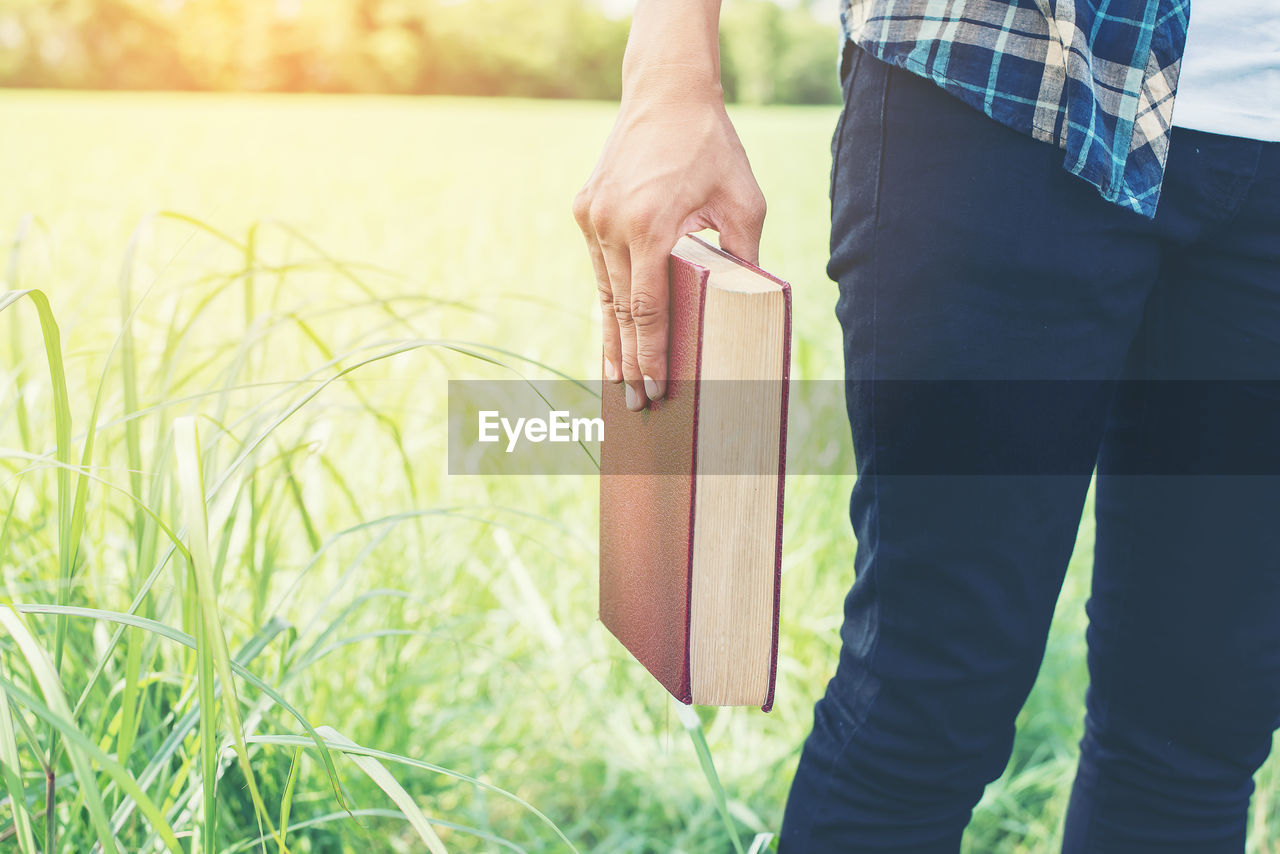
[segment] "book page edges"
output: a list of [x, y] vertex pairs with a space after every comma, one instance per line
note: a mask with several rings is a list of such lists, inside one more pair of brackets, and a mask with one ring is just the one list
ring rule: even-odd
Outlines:
[[[705, 355], [699, 362], [705, 379], [709, 370], [725, 374], [714, 379], [781, 379], [778, 397], [762, 405], [779, 411], [778, 446], [772, 453], [759, 445], [717, 446], [707, 448], [713, 454], [748, 453], [741, 463], [754, 468], [776, 458], [774, 473], [733, 475], [735, 482], [710, 475], [703, 487], [711, 490], [706, 499], [718, 507], [730, 506], [757, 519], [767, 511], [773, 520], [771, 579], [733, 572], [736, 566], [758, 566], [759, 550], [736, 553], [740, 543], [724, 525], [712, 530], [694, 528], [694, 554], [700, 549], [702, 565], [729, 554], [726, 570], [712, 575], [701, 573], [691, 581], [690, 632], [691, 683], [696, 702], [718, 705], [759, 705], [766, 712], [772, 707], [775, 692], [779, 635], [782, 528], [782, 506], [785, 490], [785, 457], [791, 333], [791, 297], [789, 284], [691, 237], [699, 244], [688, 255], [718, 254], [707, 289], [716, 292], [716, 308], [705, 306], [705, 315], [736, 311], [733, 304], [741, 305], [761, 333], [778, 348], [755, 364], [723, 361], [723, 367], [710, 366]], [[716, 419], [712, 429], [732, 435], [733, 425], [743, 420], [742, 411], [718, 398], [707, 404], [705, 392], [699, 396], [699, 424]], [[704, 341], [725, 360], [742, 343], [731, 340], [742, 332], [733, 329], [720, 339], [710, 327], [717, 317], [704, 318]], [[722, 287], [726, 266], [731, 262], [752, 279], [767, 278], [769, 287]], [[726, 654], [727, 649], [742, 650], [749, 669], [737, 672]], [[772, 507], [765, 511], [757, 488], [773, 489]], [[698, 598], [726, 606], [721, 610], [698, 609]], [[749, 627], [767, 618], [770, 630], [753, 634]], [[700, 631], [693, 631], [696, 614]], [[695, 557], [691, 569], [700, 563]]]
[[749, 269], [777, 283], [782, 289], [784, 301], [784, 324], [783, 375], [779, 460], [778, 501], [776, 536], [774, 607], [772, 649], [767, 696], [761, 708], [766, 712], [771, 710], [775, 699], [779, 637], [781, 585], [781, 568], [783, 541], [783, 519], [786, 453], [793, 318], [793, 304], [790, 284], [762, 268], [724, 251], [691, 233], [688, 238], [700, 244], [709, 250]]
[[787, 439], [792, 329], [792, 295], [789, 283], [775, 278], [781, 286], [784, 303], [784, 317], [782, 377], [777, 505], [777, 515], [775, 539], [775, 551], [772, 641], [767, 693], [761, 708], [766, 713], [772, 709], [776, 689], [779, 640], [783, 537]]

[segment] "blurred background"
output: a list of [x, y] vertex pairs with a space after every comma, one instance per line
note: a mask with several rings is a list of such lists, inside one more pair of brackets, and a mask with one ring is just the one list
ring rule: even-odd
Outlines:
[[[549, 98], [616, 98], [632, 2], [625, 0], [0, 0], [0, 85], [74, 88], [491, 95]], [[836, 39], [836, 0], [732, 0], [724, 5], [722, 70], [728, 99], [745, 103], [832, 103], [838, 98], [830, 54]]]

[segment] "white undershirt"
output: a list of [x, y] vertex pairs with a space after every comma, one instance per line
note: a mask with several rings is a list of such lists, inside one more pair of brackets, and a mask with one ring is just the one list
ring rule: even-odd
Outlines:
[[1186, 45], [1174, 102], [1173, 125], [1227, 135], [1280, 142], [1280, 2], [1276, 0], [1193, 0]]

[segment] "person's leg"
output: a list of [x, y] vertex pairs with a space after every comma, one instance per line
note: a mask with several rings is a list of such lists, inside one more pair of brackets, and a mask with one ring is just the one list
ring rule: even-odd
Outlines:
[[1001, 774], [1010, 753], [1016, 716], [1037, 674], [1056, 598], [1073, 544], [1108, 405], [1105, 382], [1118, 376], [1158, 268], [1158, 247], [1147, 220], [1102, 200], [1091, 186], [1062, 170], [1061, 151], [998, 124], [927, 81], [854, 49], [846, 61], [846, 104], [834, 145], [831, 277], [839, 283], [838, 316], [844, 329], [846, 388], [859, 474], [850, 505], [857, 540], [856, 581], [846, 600], [839, 666], [816, 710], [787, 804], [780, 839], [781, 854], [954, 852], [984, 785]]
[[1088, 636], [1091, 679], [1082, 752], [1066, 825], [1064, 851], [1074, 854], [1239, 854], [1244, 848], [1252, 775], [1268, 754], [1280, 714], [1280, 146], [1175, 129], [1157, 224], [1177, 241], [1168, 250], [1106, 432], [1099, 460], [1096, 500], [1097, 536]]

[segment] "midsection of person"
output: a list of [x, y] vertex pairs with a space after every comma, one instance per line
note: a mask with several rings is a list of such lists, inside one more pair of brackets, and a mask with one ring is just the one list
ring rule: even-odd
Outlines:
[[[845, 4], [844, 106], [833, 142], [830, 278], [838, 282], [849, 421], [859, 469], [849, 512], [858, 541], [836, 672], [816, 708], [781, 826], [779, 854], [956, 854], [974, 807], [1010, 758], [1018, 712], [1032, 687], [1091, 483], [1098, 522], [1088, 629], [1089, 687], [1079, 765], [1062, 836], [1069, 854], [1240, 854], [1255, 772], [1267, 756], [1280, 711], [1280, 529], [1274, 525], [1280, 490], [1280, 399], [1245, 443], [1230, 411], [1149, 399], [1150, 379], [1280, 380], [1280, 142], [1274, 142], [1276, 13], [1260, 0], [1199, 9], [1183, 66], [1188, 0], [1110, 5], [1060, 0], [860, 0]], [[620, 119], [574, 208], [593, 260], [605, 318], [605, 376], [634, 390], [634, 409], [661, 395], [665, 332], [665, 253], [689, 226], [715, 226], [729, 251], [755, 254], [765, 210], [718, 91], [717, 0], [640, 0], [628, 48]], [[1257, 469], [1244, 479], [1151, 470], [1150, 448], [1175, 448], [1174, 461], [1208, 459], [1227, 446]], [[988, 380], [1006, 396], [974, 395], [968, 382]], [[1218, 383], [1253, 405], [1252, 386]], [[1096, 385], [1133, 379], [1124, 395]]]

